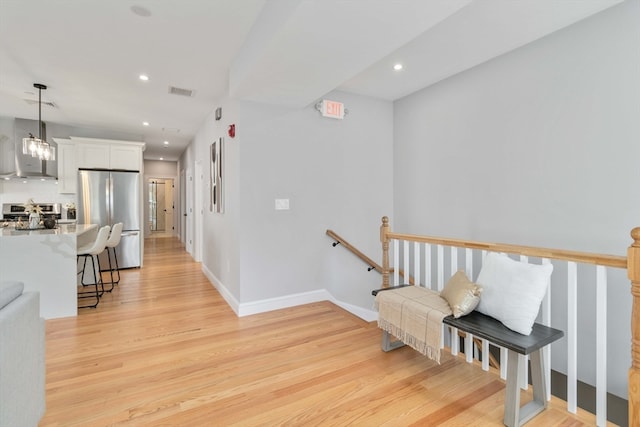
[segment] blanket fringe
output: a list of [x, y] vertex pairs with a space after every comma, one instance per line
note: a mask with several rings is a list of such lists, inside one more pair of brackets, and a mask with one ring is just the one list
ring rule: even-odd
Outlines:
[[410, 347], [440, 364], [440, 357], [441, 351], [428, 345], [423, 341], [412, 335], [407, 333], [402, 329], [383, 319], [378, 319], [378, 327], [389, 333]]

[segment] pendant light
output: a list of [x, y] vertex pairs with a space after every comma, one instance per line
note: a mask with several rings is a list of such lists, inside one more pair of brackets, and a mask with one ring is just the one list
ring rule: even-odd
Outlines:
[[34, 137], [30, 132], [29, 137], [23, 139], [23, 154], [31, 155], [33, 157], [42, 160], [55, 160], [55, 147], [53, 147], [42, 138], [42, 131], [43, 125], [41, 119], [41, 91], [47, 89], [47, 85], [36, 83], [34, 83], [34, 87], [38, 89], [38, 93], [39, 97], [38, 101], [39, 109], [39, 115], [38, 119], [39, 133], [38, 138]]

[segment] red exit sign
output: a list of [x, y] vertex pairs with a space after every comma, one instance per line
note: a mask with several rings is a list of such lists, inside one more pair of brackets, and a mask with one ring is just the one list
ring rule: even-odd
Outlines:
[[343, 119], [345, 110], [344, 109], [344, 104], [340, 102], [328, 100], [322, 100], [322, 107], [321, 112], [324, 117], [327, 117], [339, 119]]

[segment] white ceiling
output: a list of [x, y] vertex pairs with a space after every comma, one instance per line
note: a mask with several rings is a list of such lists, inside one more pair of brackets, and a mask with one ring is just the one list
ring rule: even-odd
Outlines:
[[[226, 97], [304, 108], [335, 88], [392, 101], [588, 17], [623, 0], [111, 0], [0, 0], [0, 116], [38, 119], [37, 106], [24, 101], [38, 99], [32, 83], [47, 84], [42, 100], [54, 103], [56, 107], [43, 107], [42, 121], [109, 130], [145, 140], [148, 146], [144, 158], [176, 160], [221, 98]], [[192, 97], [169, 94], [169, 86], [195, 91]], [[150, 80], [144, 83], [137, 78], [140, 73], [149, 74]], [[405, 68], [397, 73], [391, 67], [400, 61]]]

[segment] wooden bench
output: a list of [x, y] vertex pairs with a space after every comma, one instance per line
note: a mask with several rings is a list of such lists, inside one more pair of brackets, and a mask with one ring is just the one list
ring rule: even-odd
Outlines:
[[[535, 323], [531, 335], [523, 335], [507, 328], [499, 321], [474, 310], [468, 315], [458, 318], [449, 315], [443, 319], [443, 323], [483, 339], [508, 350], [505, 401], [504, 424], [511, 427], [520, 426], [528, 421], [547, 407], [548, 396], [546, 391], [543, 361], [541, 349], [564, 336], [563, 331]], [[531, 379], [533, 390], [533, 400], [520, 407], [520, 395], [519, 384], [523, 381], [521, 365], [525, 359], [519, 357], [518, 354], [529, 355], [531, 363]], [[389, 333], [383, 330], [382, 347], [383, 351], [389, 351], [405, 345], [398, 341], [393, 342]], [[411, 285], [403, 285], [394, 287], [371, 291], [374, 297], [378, 292]]]

